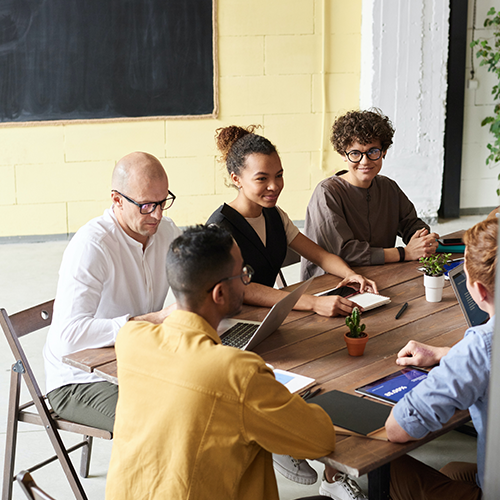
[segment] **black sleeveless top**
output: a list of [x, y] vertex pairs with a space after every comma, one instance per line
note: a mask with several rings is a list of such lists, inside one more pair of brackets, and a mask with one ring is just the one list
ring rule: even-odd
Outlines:
[[257, 233], [241, 214], [225, 203], [213, 213], [208, 220], [207, 224], [214, 223], [228, 230], [236, 241], [241, 251], [244, 262], [254, 268], [255, 274], [251, 281], [273, 287], [277, 276], [287, 252], [287, 243], [285, 229], [279, 212], [275, 207], [262, 209], [265, 220], [266, 230], [266, 245], [265, 247]]

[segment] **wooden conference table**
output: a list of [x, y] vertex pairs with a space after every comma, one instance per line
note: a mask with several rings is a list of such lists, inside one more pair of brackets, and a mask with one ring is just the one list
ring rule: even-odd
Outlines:
[[[396, 353], [411, 339], [437, 346], [451, 346], [462, 338], [467, 326], [451, 286], [446, 282], [442, 301], [438, 303], [426, 302], [422, 273], [417, 270], [418, 262], [406, 262], [369, 267], [357, 267], [356, 271], [376, 281], [380, 293], [391, 297], [391, 303], [362, 314], [362, 318], [370, 338], [362, 357], [355, 358], [348, 355], [343, 338], [346, 328], [343, 317], [328, 318], [307, 312], [293, 311], [278, 330], [254, 350], [276, 368], [290, 370], [316, 379], [324, 393], [335, 389], [354, 394], [355, 388], [396, 371]], [[369, 500], [389, 498], [389, 485], [390, 461], [469, 421], [468, 411], [457, 412], [441, 431], [432, 433], [423, 439], [405, 444], [400, 444], [360, 437], [339, 435], [335, 451], [320, 460], [354, 477], [369, 473]], [[118, 383], [114, 348], [84, 350], [65, 357], [65, 362], [87, 371], [91, 371], [111, 382]], [[314, 279], [307, 293], [316, 293], [333, 287], [340, 281], [337, 277], [326, 275]], [[262, 320], [268, 312], [267, 308], [245, 306], [239, 316], [245, 319]], [[405, 313], [396, 321], [395, 316], [406, 301], [409, 305]]]

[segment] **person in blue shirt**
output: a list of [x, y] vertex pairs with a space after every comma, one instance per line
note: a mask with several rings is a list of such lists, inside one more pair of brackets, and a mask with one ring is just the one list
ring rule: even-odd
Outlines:
[[411, 340], [398, 354], [397, 364], [403, 366], [408, 365], [427, 366], [440, 365], [430, 371], [429, 377], [407, 394], [393, 409], [386, 422], [387, 435], [390, 441], [401, 443], [421, 438], [430, 432], [438, 430], [452, 417], [456, 410], [469, 409], [471, 417], [478, 434], [477, 451], [477, 464], [452, 462], [438, 471], [408, 456], [404, 456], [391, 463], [391, 498], [395, 500], [404, 499], [480, 499], [482, 494], [481, 488], [484, 474], [489, 382], [491, 367], [491, 357], [494, 323], [494, 291], [498, 224], [497, 219], [486, 219], [468, 230], [463, 237], [466, 247], [464, 264], [468, 290], [479, 307], [490, 315], [490, 319], [486, 324], [467, 329], [463, 339], [451, 348], [430, 346]]

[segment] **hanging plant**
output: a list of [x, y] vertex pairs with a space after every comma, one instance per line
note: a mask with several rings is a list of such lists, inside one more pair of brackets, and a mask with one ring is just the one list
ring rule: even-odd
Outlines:
[[[484, 27], [489, 28], [493, 28], [494, 42], [490, 44], [490, 41], [485, 39], [471, 41], [471, 48], [478, 47], [476, 54], [477, 58], [481, 59], [480, 66], [487, 66], [489, 71], [493, 72], [497, 78], [497, 83], [492, 87], [492, 92], [494, 102], [500, 100], [500, 11], [497, 12], [493, 7], [488, 11], [487, 16], [484, 22]], [[500, 162], [500, 102], [495, 104], [493, 112], [493, 116], [486, 117], [481, 123], [482, 126], [490, 125], [489, 129], [494, 138], [493, 142], [486, 145], [490, 152], [486, 160], [487, 165], [491, 162], [495, 163]], [[497, 189], [497, 194], [500, 195], [500, 189]], [[500, 181], [500, 174], [498, 177]]]

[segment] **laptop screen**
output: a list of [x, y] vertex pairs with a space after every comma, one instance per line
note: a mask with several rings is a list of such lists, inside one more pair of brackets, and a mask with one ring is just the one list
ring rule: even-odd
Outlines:
[[455, 268], [449, 271], [449, 277], [454, 291], [463, 313], [469, 326], [475, 326], [483, 324], [489, 319], [489, 315], [478, 307], [474, 300], [467, 289], [465, 272], [463, 268], [463, 263]]

